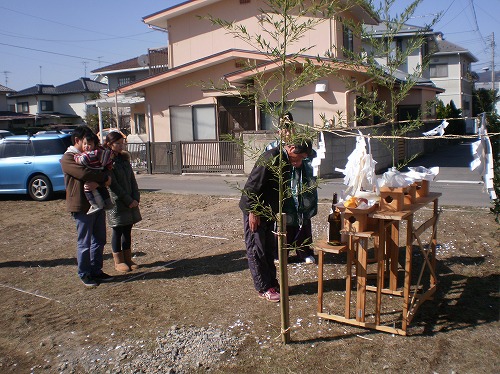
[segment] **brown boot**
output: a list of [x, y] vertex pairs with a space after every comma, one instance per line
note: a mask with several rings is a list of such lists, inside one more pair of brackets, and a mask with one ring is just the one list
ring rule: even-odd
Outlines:
[[139, 265], [132, 261], [132, 256], [131, 249], [127, 249], [129, 250], [123, 250], [124, 257], [125, 263], [129, 266], [131, 270], [135, 270], [139, 268]]
[[113, 256], [115, 264], [115, 270], [119, 272], [129, 272], [130, 270], [129, 266], [125, 263], [124, 257], [124, 253], [122, 252], [113, 252]]

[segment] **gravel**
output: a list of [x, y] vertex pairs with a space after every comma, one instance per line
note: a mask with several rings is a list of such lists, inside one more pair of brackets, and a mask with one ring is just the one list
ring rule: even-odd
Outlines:
[[[198, 372], [207, 372], [215, 370], [222, 363], [228, 363], [237, 356], [239, 347], [245, 338], [233, 335], [229, 332], [211, 326], [207, 327], [181, 326], [173, 325], [166, 334], [158, 335], [153, 349], [148, 352], [148, 342], [140, 341], [119, 345], [108, 349], [94, 347], [86, 349], [86, 353], [82, 354], [78, 357], [61, 357], [61, 361], [57, 368], [60, 373], [77, 373], [79, 368], [83, 368], [87, 372], [96, 372], [110, 374], [165, 374], [180, 374]], [[32, 372], [38, 371], [32, 368]]]

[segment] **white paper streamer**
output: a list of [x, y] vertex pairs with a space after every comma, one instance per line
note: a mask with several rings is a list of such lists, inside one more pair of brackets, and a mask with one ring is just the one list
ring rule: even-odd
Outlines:
[[486, 128], [486, 114], [483, 113], [481, 121], [481, 125], [478, 132], [479, 134], [479, 140], [471, 144], [472, 154], [474, 158], [470, 165], [471, 171], [477, 170], [484, 182], [486, 192], [488, 192], [491, 200], [493, 200], [497, 198], [493, 182], [494, 175], [493, 166], [493, 159], [491, 143]]

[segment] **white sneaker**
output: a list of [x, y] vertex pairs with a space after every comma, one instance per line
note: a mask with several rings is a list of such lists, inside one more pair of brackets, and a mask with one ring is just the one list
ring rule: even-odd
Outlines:
[[313, 256], [309, 256], [305, 258], [304, 261], [307, 264], [315, 264], [315, 260]]

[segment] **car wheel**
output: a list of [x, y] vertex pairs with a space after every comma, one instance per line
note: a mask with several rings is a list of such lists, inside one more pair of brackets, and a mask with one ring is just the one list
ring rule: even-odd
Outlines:
[[36, 201], [44, 201], [50, 198], [53, 192], [51, 182], [46, 176], [42, 175], [37, 175], [33, 177], [29, 180], [28, 188], [29, 194], [32, 199]]

